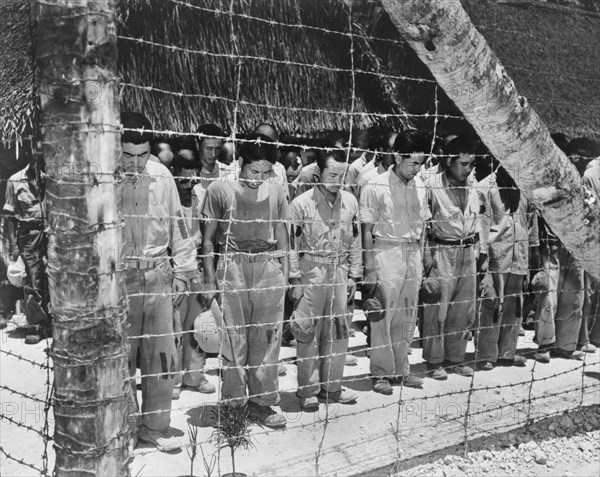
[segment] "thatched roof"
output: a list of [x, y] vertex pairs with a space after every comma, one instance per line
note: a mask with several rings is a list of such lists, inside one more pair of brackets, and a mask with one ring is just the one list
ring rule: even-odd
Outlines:
[[6, 142], [21, 138], [26, 130], [32, 126], [34, 108], [33, 79], [34, 63], [32, 33], [32, 24], [30, 20], [30, 3], [22, 0], [1, 0], [0, 6], [0, 141]]
[[[391, 81], [367, 74], [357, 74], [353, 86], [351, 49], [348, 16], [344, 3], [339, 0], [322, 0], [318, 2], [294, 0], [235, 2], [234, 15], [229, 14], [229, 1], [207, 0], [200, 2], [152, 0], [121, 3], [122, 25], [121, 36], [137, 39], [120, 38], [119, 43], [119, 64], [124, 83], [122, 102], [125, 108], [140, 108], [152, 117], [156, 128], [187, 131], [202, 123], [216, 122], [227, 131], [233, 127], [235, 102], [239, 90], [240, 105], [236, 120], [238, 130], [245, 130], [261, 122], [268, 121], [289, 132], [313, 133], [317, 131], [349, 129], [349, 114], [336, 114], [335, 111], [401, 114], [404, 108], [390, 92]], [[380, 69], [367, 41], [354, 37], [354, 68], [377, 73]], [[365, 128], [383, 122], [381, 118], [365, 115], [353, 115], [353, 127]], [[389, 118], [386, 122], [398, 126], [407, 119]], [[159, 90], [147, 91], [139, 86], [151, 86]], [[356, 94], [354, 105], [352, 99], [353, 87]]]
[[[236, 124], [240, 131], [262, 121], [273, 122], [282, 130], [312, 133], [323, 130], [349, 128], [349, 115], [336, 112], [352, 110], [352, 75], [348, 72], [354, 60], [355, 69], [389, 74], [393, 77], [356, 73], [354, 111], [392, 114], [383, 120], [389, 123], [404, 121], [403, 109], [412, 114], [433, 114], [435, 83], [395, 80], [394, 75], [433, 79], [411, 50], [404, 45], [378, 2], [361, 0], [255, 0], [235, 1], [235, 16], [228, 15], [230, 0], [120, 0], [121, 35], [141, 40], [119, 39], [119, 73], [122, 78], [122, 108], [145, 110], [159, 129], [187, 132], [202, 122], [216, 122], [226, 129], [231, 129], [236, 96], [240, 101]], [[568, 135], [600, 136], [600, 91], [597, 71], [600, 60], [600, 19], [596, 13], [573, 8], [561, 9], [539, 6], [543, 2], [532, 0], [461, 0], [474, 21], [508, 69], [522, 95], [527, 96], [552, 132], [563, 131]], [[0, 71], [0, 128], [2, 141], [14, 140], [26, 127], [32, 113], [32, 60], [31, 26], [28, 0], [1, 0], [0, 25]], [[366, 114], [353, 115], [354, 127], [367, 127], [383, 119]], [[439, 91], [439, 113], [461, 116], [443, 93]], [[355, 54], [351, 59], [347, 5], [352, 3], [354, 12], [353, 37]], [[395, 41], [367, 39], [369, 35]], [[294, 29], [280, 24], [305, 25]], [[249, 17], [258, 17], [272, 22], [259, 21]], [[238, 64], [241, 72], [238, 93]], [[270, 60], [257, 60], [250, 57], [265, 57]], [[235, 43], [231, 41], [232, 30], [236, 35]], [[320, 29], [336, 30], [329, 34]]]

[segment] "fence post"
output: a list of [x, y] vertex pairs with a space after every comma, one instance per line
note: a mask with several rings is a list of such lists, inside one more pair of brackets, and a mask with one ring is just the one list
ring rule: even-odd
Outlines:
[[118, 133], [119, 102], [116, 76], [117, 54], [115, 0], [41, 0], [34, 3], [36, 80], [41, 106], [42, 145], [47, 175], [45, 199], [48, 236], [48, 269], [53, 333], [55, 444], [56, 456], [55, 475], [128, 476], [127, 342], [123, 327], [126, 314], [126, 295], [120, 257], [112, 253], [121, 241], [120, 192], [116, 174], [120, 153], [120, 137]]

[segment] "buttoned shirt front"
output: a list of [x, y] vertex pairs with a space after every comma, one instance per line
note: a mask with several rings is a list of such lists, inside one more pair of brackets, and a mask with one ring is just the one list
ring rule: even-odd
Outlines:
[[373, 224], [373, 237], [389, 241], [420, 240], [423, 229], [424, 222], [430, 218], [429, 210], [427, 206], [425, 189], [421, 181], [416, 178], [411, 180], [404, 184], [396, 174], [392, 168], [373, 179], [363, 188], [360, 199], [360, 222]]
[[[489, 233], [489, 206], [485, 189], [478, 186], [473, 174], [469, 176], [464, 186], [455, 186], [450, 183], [445, 172], [427, 176], [425, 184], [427, 189], [427, 198], [431, 212], [430, 231], [433, 236], [446, 241], [458, 241], [462, 239], [469, 238], [479, 234], [480, 244], [480, 250], [484, 253], [488, 253]], [[466, 192], [466, 205], [462, 208], [459, 192]], [[466, 191], [458, 191], [459, 188], [466, 189]]]
[[335, 201], [332, 205], [324, 196], [319, 187], [315, 187], [297, 197], [291, 204], [291, 220], [294, 227], [294, 241], [295, 245], [290, 254], [290, 278], [300, 278], [299, 255], [314, 256], [329, 260], [333, 263], [337, 260], [343, 265], [347, 260], [349, 270], [349, 276], [356, 278], [362, 277], [362, 250], [360, 232], [360, 225], [358, 220], [359, 210], [358, 203], [354, 197], [348, 192], [341, 190], [337, 193]]
[[170, 248], [175, 274], [197, 270], [195, 245], [183, 213], [175, 181], [166, 167], [158, 162], [148, 161], [142, 173], [136, 178], [124, 181], [122, 185], [122, 199], [124, 220], [123, 239], [126, 245], [124, 252], [126, 258], [137, 259], [151, 259], [163, 257], [168, 258], [168, 249]]

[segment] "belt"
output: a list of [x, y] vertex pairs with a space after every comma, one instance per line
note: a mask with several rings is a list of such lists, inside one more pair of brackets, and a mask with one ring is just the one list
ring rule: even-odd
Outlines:
[[347, 254], [342, 257], [337, 256], [331, 257], [326, 257], [318, 255], [307, 253], [301, 253], [299, 258], [313, 262], [323, 264], [340, 264], [345, 263], [347, 259]]
[[267, 261], [272, 261], [277, 260], [285, 256], [285, 251], [281, 250], [275, 250], [277, 251], [260, 252], [256, 253], [244, 252], [234, 252], [228, 257], [232, 260], [244, 261], [248, 262]]
[[44, 221], [41, 219], [36, 219], [34, 220], [19, 220], [18, 225], [18, 230], [24, 232], [36, 230], [44, 230]]
[[151, 259], [125, 258], [124, 269], [146, 270], [155, 268], [167, 261], [168, 261], [168, 258], [160, 257], [159, 258]]
[[392, 244], [405, 243], [419, 243], [420, 241], [419, 239], [411, 238], [389, 238], [376, 236], [375, 241]]
[[467, 237], [454, 241], [445, 240], [434, 236], [430, 235], [428, 239], [432, 241], [442, 245], [455, 246], [469, 246], [474, 244], [478, 242], [479, 238], [477, 235], [474, 235]]

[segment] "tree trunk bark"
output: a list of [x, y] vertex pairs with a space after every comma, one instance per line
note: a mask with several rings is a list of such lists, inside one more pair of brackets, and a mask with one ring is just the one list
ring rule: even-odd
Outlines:
[[114, 0], [46, 0], [35, 3], [36, 35], [36, 75], [42, 111], [43, 149], [47, 174], [45, 200], [48, 236], [48, 269], [54, 340], [51, 354], [54, 362], [55, 476], [84, 476], [129, 475], [128, 469], [127, 342], [123, 327], [126, 314], [126, 294], [123, 274], [119, 272], [121, 262], [121, 220], [118, 210], [120, 193], [115, 174], [120, 156], [119, 109], [116, 73], [117, 51]]
[[591, 275], [600, 279], [600, 231], [599, 227], [600, 207], [596, 202], [590, 209], [584, 202], [586, 197], [579, 174], [566, 156], [554, 143], [545, 125], [523, 96], [519, 96], [513, 82], [482, 36], [475, 28], [459, 0], [380, 0], [399, 32], [433, 74], [436, 80], [474, 128], [487, 147], [509, 172], [525, 195], [539, 208], [544, 218], [572, 254]]

